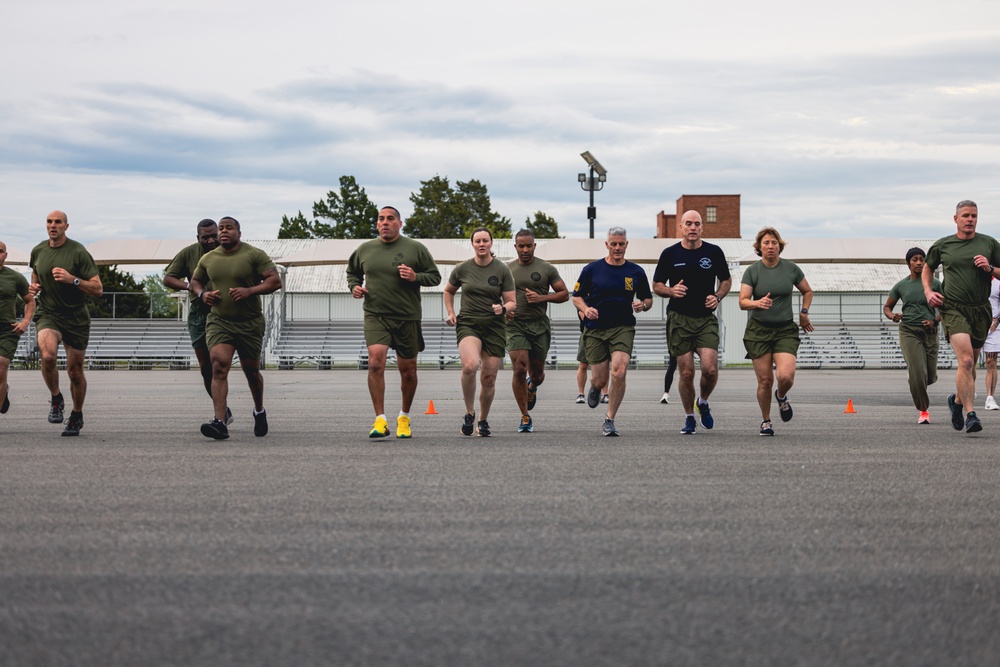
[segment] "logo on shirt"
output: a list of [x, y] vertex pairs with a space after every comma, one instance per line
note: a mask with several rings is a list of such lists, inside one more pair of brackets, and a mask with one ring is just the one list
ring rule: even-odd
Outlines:
[[574, 292], [579, 292], [580, 288], [580, 283], [577, 281], [574, 285]]
[[541, 279], [541, 274], [537, 272], [533, 272], [531, 275], [531, 280], [535, 282], [539, 282]]
[[491, 286], [497, 286], [500, 282], [498, 277], [494, 276], [490, 276], [488, 279], [488, 284]]
[[404, 257], [403, 253], [397, 253], [393, 259], [392, 264], [394, 268], [397, 268], [404, 263]]
[[712, 263], [711, 259], [707, 257], [700, 258], [699, 264], [702, 269], [712, 269]]
[[625, 290], [628, 291], [634, 291], [633, 280], [633, 278], [629, 277], [627, 277], [623, 280], [625, 280]]

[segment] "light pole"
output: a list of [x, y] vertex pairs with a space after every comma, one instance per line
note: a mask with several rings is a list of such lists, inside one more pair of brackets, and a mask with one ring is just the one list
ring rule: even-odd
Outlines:
[[[578, 180], [583, 190], [589, 192], [589, 205], [587, 214], [590, 222], [590, 239], [594, 238], [595, 230], [596, 208], [594, 202], [594, 192], [602, 190], [607, 176], [607, 171], [592, 155], [589, 151], [585, 151], [580, 155], [589, 164], [589, 174], [583, 173], [578, 173]], [[595, 179], [595, 172], [598, 174]]]

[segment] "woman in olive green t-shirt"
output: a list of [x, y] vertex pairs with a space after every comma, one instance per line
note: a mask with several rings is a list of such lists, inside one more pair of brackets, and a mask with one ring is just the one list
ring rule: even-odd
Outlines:
[[[800, 341], [798, 331], [799, 327], [806, 332], [814, 330], [808, 315], [813, 293], [801, 270], [795, 263], [779, 258], [785, 243], [775, 228], [767, 227], [757, 233], [753, 248], [762, 259], [748, 268], [743, 275], [739, 301], [740, 309], [750, 311], [744, 342], [748, 358], [752, 359], [758, 383], [756, 394], [762, 417], [759, 435], [772, 437], [774, 433], [770, 417], [771, 391], [776, 375], [778, 384], [773, 394], [778, 401], [781, 420], [788, 422], [794, 413], [786, 395], [793, 385], [796, 367], [796, 356]], [[792, 288], [798, 289], [802, 295], [802, 304], [798, 324], [794, 322], [792, 312]]]

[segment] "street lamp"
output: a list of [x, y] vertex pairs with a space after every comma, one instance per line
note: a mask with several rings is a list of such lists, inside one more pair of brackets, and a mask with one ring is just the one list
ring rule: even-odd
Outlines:
[[[595, 230], [596, 208], [594, 204], [594, 192], [602, 190], [607, 176], [607, 171], [588, 150], [580, 154], [589, 166], [589, 177], [587, 173], [578, 173], [578, 180], [583, 190], [589, 192], [589, 205], [587, 214], [590, 222], [590, 238], [594, 238]], [[597, 175], [595, 178], [595, 171]]]

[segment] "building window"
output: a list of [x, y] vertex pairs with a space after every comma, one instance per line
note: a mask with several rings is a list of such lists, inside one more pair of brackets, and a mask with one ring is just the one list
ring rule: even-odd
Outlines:
[[706, 209], [706, 223], [717, 223], [717, 207], [713, 206], [707, 206]]

